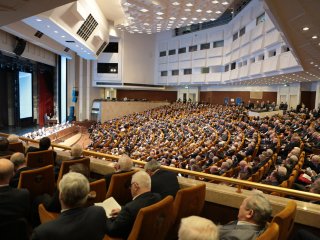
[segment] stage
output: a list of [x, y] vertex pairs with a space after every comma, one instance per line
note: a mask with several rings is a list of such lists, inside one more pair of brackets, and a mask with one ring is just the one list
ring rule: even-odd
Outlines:
[[248, 114], [249, 117], [258, 117], [263, 118], [267, 116], [270, 117], [275, 115], [279, 115], [282, 116], [283, 114], [283, 110], [277, 110], [275, 111], [249, 111]]

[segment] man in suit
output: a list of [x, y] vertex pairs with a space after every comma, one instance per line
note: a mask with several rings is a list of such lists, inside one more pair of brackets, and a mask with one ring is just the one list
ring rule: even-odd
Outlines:
[[[127, 155], [124, 154], [119, 158], [118, 163], [115, 164], [115, 171], [116, 172], [105, 175], [106, 185], [106, 186], [107, 192], [111, 181], [112, 175], [115, 174], [127, 172], [132, 171], [133, 163], [132, 159]], [[128, 186], [130, 183], [129, 181]]]
[[161, 164], [155, 160], [150, 160], [152, 161], [147, 162], [144, 167], [146, 171], [151, 177], [151, 191], [160, 194], [162, 198], [164, 198], [169, 195], [175, 197], [175, 196], [177, 192], [180, 188], [176, 174], [172, 172], [165, 170], [161, 169]]
[[161, 198], [159, 194], [153, 193], [151, 191], [151, 179], [149, 175], [144, 171], [139, 171], [132, 176], [131, 185], [131, 192], [133, 200], [125, 205], [122, 209], [113, 209], [112, 214], [113, 218], [107, 219], [106, 230], [107, 235], [111, 237], [120, 238], [127, 238], [130, 233], [137, 215], [140, 209], [148, 206], [158, 202]]
[[59, 184], [59, 191], [60, 189], [59, 197], [62, 209], [61, 213], [58, 218], [54, 220], [41, 225], [34, 229], [31, 239], [36, 240], [49, 240], [53, 239], [66, 240], [87, 239], [102, 240], [105, 234], [105, 227], [106, 215], [103, 207], [93, 206], [86, 208], [81, 207], [86, 203], [90, 189], [89, 182], [86, 177], [79, 173], [70, 172], [65, 174]]
[[10, 160], [6, 159], [0, 159], [0, 222], [4, 221], [13, 220], [20, 218], [28, 219], [30, 211], [30, 198], [29, 193], [27, 189], [16, 189], [9, 186], [10, 179], [12, 178], [14, 171], [14, 164]]
[[28, 170], [29, 170], [33, 169], [27, 166], [25, 157], [23, 153], [17, 152], [10, 157], [10, 161], [14, 164], [14, 175], [11, 179], [10, 182], [10, 186], [16, 188], [17, 188], [19, 181], [21, 172]]
[[265, 229], [267, 220], [268, 221], [271, 216], [272, 210], [270, 203], [261, 193], [256, 193], [251, 196], [247, 197], [242, 203], [239, 209], [238, 216], [238, 220], [222, 226], [221, 227], [219, 232], [220, 236], [220, 240], [238, 239], [239, 240], [249, 240], [254, 239], [262, 233]]
[[[26, 153], [33, 152], [48, 150], [51, 146], [51, 141], [49, 137], [44, 137], [40, 139], [39, 144], [39, 148], [31, 146], [28, 148]], [[56, 161], [56, 157], [57, 153], [54, 151], [53, 150], [54, 160], [55, 161]]]

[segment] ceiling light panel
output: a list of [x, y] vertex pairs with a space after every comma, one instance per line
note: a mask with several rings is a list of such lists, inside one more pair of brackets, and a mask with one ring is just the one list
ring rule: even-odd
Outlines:
[[[121, 3], [123, 11], [125, 14], [129, 27], [135, 26], [135, 33], [152, 33], [169, 30], [179, 27], [183, 27], [189, 24], [196, 24], [211, 20], [211, 21], [216, 19], [229, 7], [231, 0], [215, 0], [211, 1], [207, 0], [154, 0], [122, 0]], [[119, 23], [115, 27], [124, 30], [132, 32], [132, 29], [125, 26]], [[161, 23], [161, 29], [157, 24]], [[212, 18], [212, 13], [214, 13], [214, 18]], [[190, 19], [194, 20], [190, 23]], [[189, 22], [185, 20], [189, 19]]]

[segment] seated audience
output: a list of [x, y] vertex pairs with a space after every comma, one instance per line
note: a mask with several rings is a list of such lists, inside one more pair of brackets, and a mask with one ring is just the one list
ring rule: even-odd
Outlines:
[[140, 209], [148, 206], [157, 202], [162, 198], [159, 194], [151, 192], [151, 178], [147, 173], [143, 171], [139, 171], [132, 176], [131, 185], [131, 192], [133, 199], [132, 201], [128, 203], [120, 209], [113, 209], [112, 212], [113, 218], [107, 219], [106, 230], [107, 235], [111, 237], [120, 238], [127, 238], [131, 231], [136, 217]]
[[86, 201], [90, 190], [89, 183], [86, 177], [79, 173], [70, 172], [64, 175], [59, 184], [60, 193], [59, 198], [61, 203], [62, 209], [61, 213], [58, 218], [54, 220], [41, 225], [34, 229], [31, 240], [44, 239], [44, 240], [51, 239], [91, 239], [102, 240], [105, 234], [105, 223], [106, 215], [104, 210], [102, 207], [92, 206], [85, 208], [82, 207]]
[[180, 188], [177, 177], [177, 175], [173, 172], [162, 169], [161, 168], [161, 164], [155, 160], [150, 160], [152, 161], [147, 162], [144, 167], [146, 171], [151, 177], [151, 191], [155, 193], [159, 193], [160, 194], [162, 198], [164, 198], [169, 195], [175, 197], [175, 196], [177, 192]]
[[236, 239], [247, 240], [255, 239], [259, 235], [265, 230], [267, 221], [271, 218], [272, 209], [270, 203], [261, 193], [254, 193], [253, 195], [246, 198], [242, 203], [239, 209], [238, 220], [222, 226], [219, 231], [220, 236], [220, 240]]
[[114, 167], [116, 172], [105, 175], [106, 185], [106, 189], [108, 190], [111, 180], [113, 174], [125, 173], [126, 172], [132, 171], [133, 163], [132, 159], [128, 156], [124, 154], [122, 155], [121, 155], [118, 161], [115, 165]]
[[5, 156], [13, 154], [14, 152], [9, 150], [8, 148], [9, 146], [9, 140], [8, 142], [7, 138], [4, 137], [0, 137], [0, 156]]
[[191, 217], [182, 218], [178, 234], [179, 240], [218, 240], [218, 228], [213, 222], [208, 219], [197, 216], [189, 216]]
[[18, 185], [20, 177], [20, 173], [23, 171], [27, 170], [31, 170], [33, 168], [27, 167], [27, 166], [25, 157], [23, 153], [17, 152], [18, 153], [14, 153], [10, 158], [10, 160], [14, 165], [14, 175], [10, 181], [10, 186], [16, 188]]
[[[27, 153], [32, 152], [42, 151], [47, 150], [51, 147], [51, 141], [49, 137], [44, 137], [40, 139], [39, 144], [39, 148], [31, 146], [27, 149]], [[54, 157], [54, 161], [56, 158], [57, 153], [54, 151], [53, 151]]]
[[10, 160], [6, 159], [0, 159], [0, 223], [5, 221], [21, 218], [29, 219], [30, 209], [30, 197], [29, 193], [27, 189], [16, 189], [9, 186], [10, 179], [13, 175], [14, 171], [14, 164]]

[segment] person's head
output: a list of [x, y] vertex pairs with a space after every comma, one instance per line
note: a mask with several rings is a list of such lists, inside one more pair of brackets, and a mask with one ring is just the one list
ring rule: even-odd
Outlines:
[[191, 217], [182, 218], [178, 234], [179, 240], [218, 240], [218, 227], [211, 221], [205, 218], [204, 218], [197, 216], [189, 216]]
[[311, 162], [315, 165], [316, 165], [320, 164], [320, 155], [313, 155], [311, 158]]
[[143, 193], [151, 191], [151, 179], [148, 173], [144, 171], [138, 171], [132, 176], [131, 183], [131, 191], [132, 197], [135, 197]]
[[15, 170], [19, 168], [21, 166], [25, 164], [26, 164], [26, 160], [24, 154], [19, 152], [15, 152], [17, 153], [12, 154], [10, 158], [10, 161], [14, 164], [14, 168]]
[[18, 143], [20, 141], [19, 136], [14, 134], [10, 134], [7, 139], [9, 143]]
[[238, 218], [239, 221], [245, 221], [263, 226], [264, 226], [271, 216], [272, 210], [270, 203], [261, 193], [254, 193], [253, 195], [248, 197], [244, 199], [239, 209]]
[[6, 159], [0, 159], [0, 185], [1, 185], [9, 184], [11, 178], [12, 178], [14, 171], [14, 165], [10, 160]]
[[315, 181], [314, 182], [311, 186], [310, 191], [310, 192], [315, 193], [316, 193], [320, 194], [320, 178], [319, 178]]
[[81, 146], [82, 145], [76, 144], [72, 146], [71, 149], [71, 156], [76, 157], [81, 157], [83, 150]]
[[9, 142], [7, 139], [8, 138], [2, 137], [0, 137], [0, 151], [4, 151], [8, 150]]
[[133, 166], [133, 162], [132, 160], [128, 155], [124, 154], [122, 155], [121, 156], [118, 161], [118, 164], [120, 171], [129, 171], [131, 170]]
[[49, 137], [44, 137], [42, 138], [41, 138], [39, 142], [39, 146], [40, 150], [48, 150], [51, 145], [51, 141]]
[[69, 172], [75, 172], [80, 173], [85, 176], [85, 177], [89, 179], [90, 175], [90, 171], [88, 167], [85, 165], [81, 163], [75, 163], [77, 164], [72, 164], [69, 168]]
[[90, 189], [89, 182], [85, 176], [79, 173], [74, 172], [70, 172], [64, 175], [59, 183], [59, 188], [60, 192], [59, 197], [63, 209], [80, 207], [81, 206], [86, 202]]
[[160, 169], [161, 165], [159, 162], [153, 159], [153, 160], [150, 161], [145, 164], [144, 168], [147, 173], [151, 175], [157, 170]]

